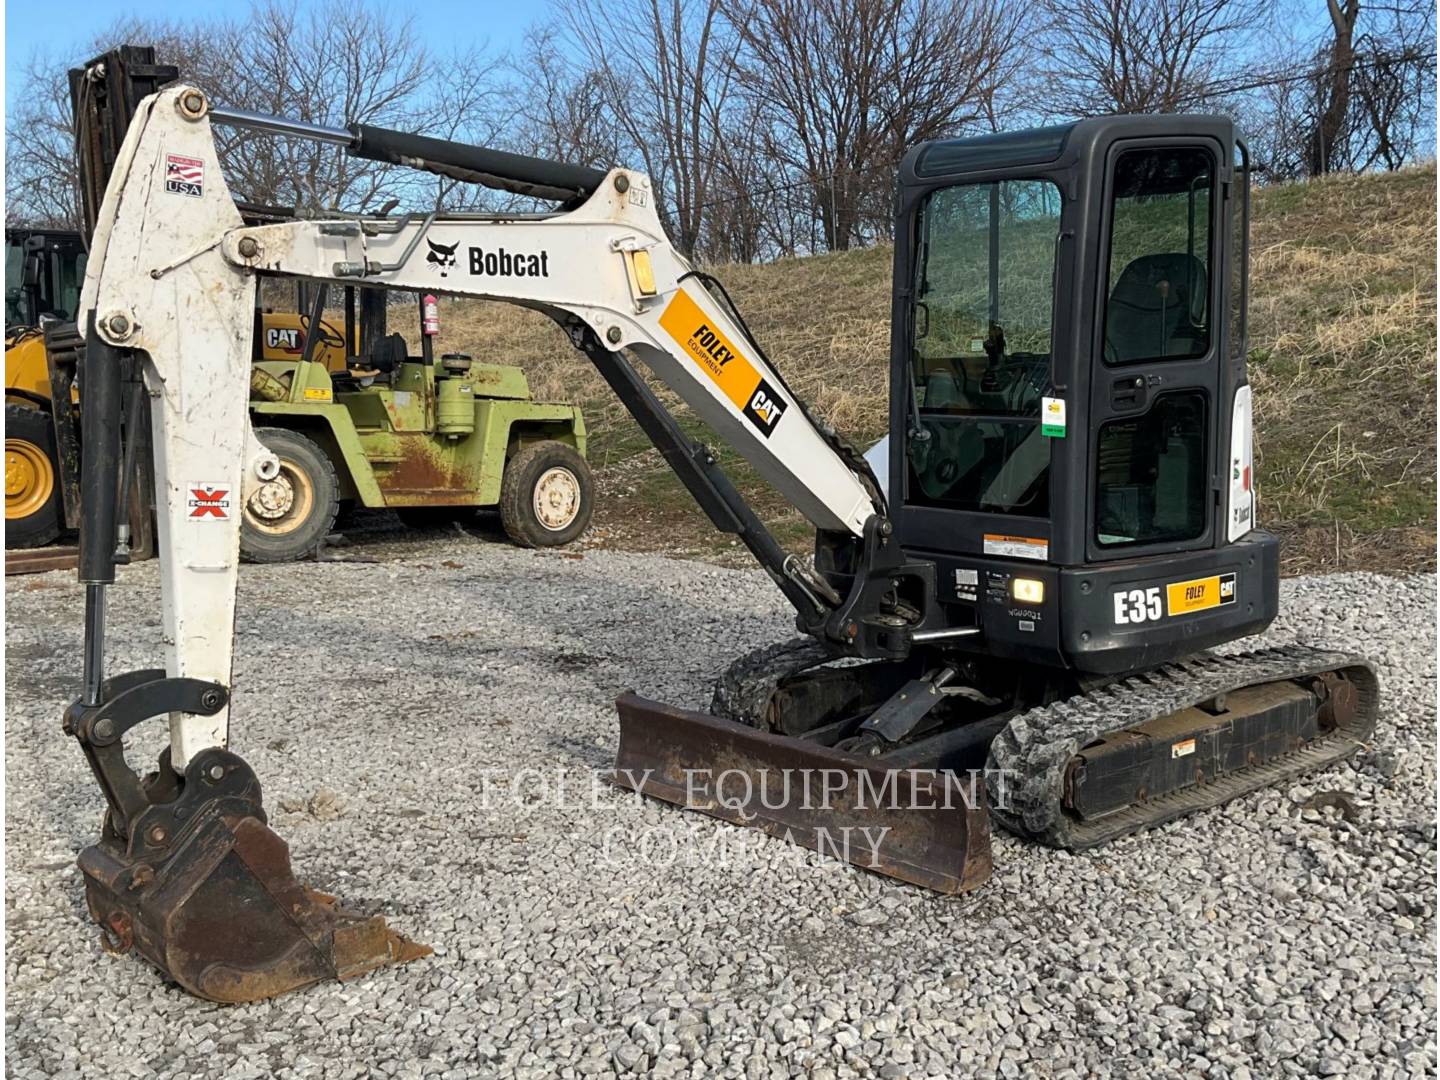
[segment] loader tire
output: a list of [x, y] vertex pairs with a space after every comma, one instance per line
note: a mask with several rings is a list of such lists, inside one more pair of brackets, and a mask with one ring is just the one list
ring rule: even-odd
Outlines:
[[582, 534], [589, 523], [593, 509], [594, 491], [593, 477], [583, 457], [569, 445], [553, 441], [544, 441], [527, 447], [517, 453], [507, 462], [503, 476], [500, 503], [502, 525], [508, 537], [518, 545], [528, 547], [555, 547], [567, 544]]
[[260, 441], [280, 459], [280, 474], [260, 488], [245, 504], [242, 520], [240, 548], [242, 556], [250, 562], [271, 563], [295, 560], [315, 551], [334, 524], [339, 508], [339, 487], [333, 463], [315, 442], [298, 432], [281, 428], [258, 428], [256, 434]]
[[8, 402], [5, 408], [6, 474], [6, 506], [5, 545], [9, 550], [40, 547], [56, 539], [62, 530], [60, 505], [61, 493], [54, 434], [50, 415], [40, 409]]

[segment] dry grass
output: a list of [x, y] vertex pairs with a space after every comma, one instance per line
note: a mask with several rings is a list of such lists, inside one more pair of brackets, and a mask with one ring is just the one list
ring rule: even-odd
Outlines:
[[1382, 176], [1343, 176], [1260, 192], [1253, 236], [1250, 375], [1256, 394], [1257, 461], [1263, 521], [1287, 535], [1294, 569], [1351, 566], [1393, 569], [1434, 565], [1435, 486], [1436, 268], [1435, 167], [1431, 165]]
[[[1288, 538], [1286, 566], [1292, 572], [1334, 567], [1397, 569], [1433, 566], [1435, 509], [1436, 175], [1433, 164], [1382, 176], [1338, 177], [1257, 192], [1252, 240], [1250, 377], [1255, 389], [1261, 521]], [[762, 265], [713, 268], [795, 390], [841, 431], [864, 444], [885, 430], [892, 252], [885, 247]], [[525, 367], [536, 395], [573, 400], [583, 405], [592, 431], [592, 460], [601, 473], [604, 504], [597, 521], [601, 542], [715, 554], [715, 534], [586, 361], [547, 318], [521, 308], [455, 300], [444, 307], [442, 347]], [[731, 455], [721, 457], [781, 537], [803, 548], [809, 539], [803, 522]]]

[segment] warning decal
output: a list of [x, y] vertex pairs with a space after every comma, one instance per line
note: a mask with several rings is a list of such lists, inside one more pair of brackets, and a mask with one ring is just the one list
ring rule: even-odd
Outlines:
[[1048, 541], [1037, 538], [996, 534], [983, 534], [983, 554], [1014, 558], [1023, 558], [1043, 561], [1048, 559]]
[[660, 317], [660, 325], [686, 352], [762, 435], [768, 438], [789, 405], [725, 335], [711, 326], [709, 318], [682, 288], [677, 291]]
[[204, 171], [204, 162], [200, 159], [176, 154], [166, 153], [165, 179], [167, 192], [195, 197], [203, 197]]
[[192, 521], [225, 521], [230, 519], [231, 511], [230, 486], [225, 484], [201, 483], [191, 483], [186, 486], [189, 517]]

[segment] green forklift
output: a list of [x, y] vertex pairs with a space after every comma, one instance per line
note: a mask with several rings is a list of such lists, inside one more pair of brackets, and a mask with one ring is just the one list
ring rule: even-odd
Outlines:
[[[344, 290], [344, 331], [326, 319], [327, 289], [300, 284], [300, 311], [310, 310], [297, 335], [299, 355], [293, 359], [261, 359], [254, 364], [251, 383], [251, 419], [259, 439], [280, 458], [280, 472], [251, 496], [244, 507], [241, 550], [251, 562], [285, 562], [318, 550], [341, 513], [357, 508], [394, 510], [408, 527], [429, 528], [463, 522], [483, 509], [497, 509], [505, 534], [522, 547], [554, 547], [569, 543], [585, 531], [593, 510], [594, 482], [585, 458], [586, 430], [580, 409], [572, 404], [533, 401], [523, 369], [487, 362], [459, 353], [434, 354], [434, 339], [439, 329], [438, 302], [434, 296], [352, 287]], [[420, 353], [412, 354], [403, 335], [387, 332], [388, 310], [414, 303], [419, 307]]]

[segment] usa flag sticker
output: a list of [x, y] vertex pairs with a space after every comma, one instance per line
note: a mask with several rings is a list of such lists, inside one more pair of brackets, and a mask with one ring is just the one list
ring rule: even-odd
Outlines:
[[187, 494], [188, 518], [193, 521], [228, 521], [231, 515], [230, 485], [221, 484], [197, 482], [186, 485]]
[[166, 153], [165, 183], [167, 192], [195, 197], [203, 197], [204, 173], [204, 163], [201, 159], [170, 153]]

